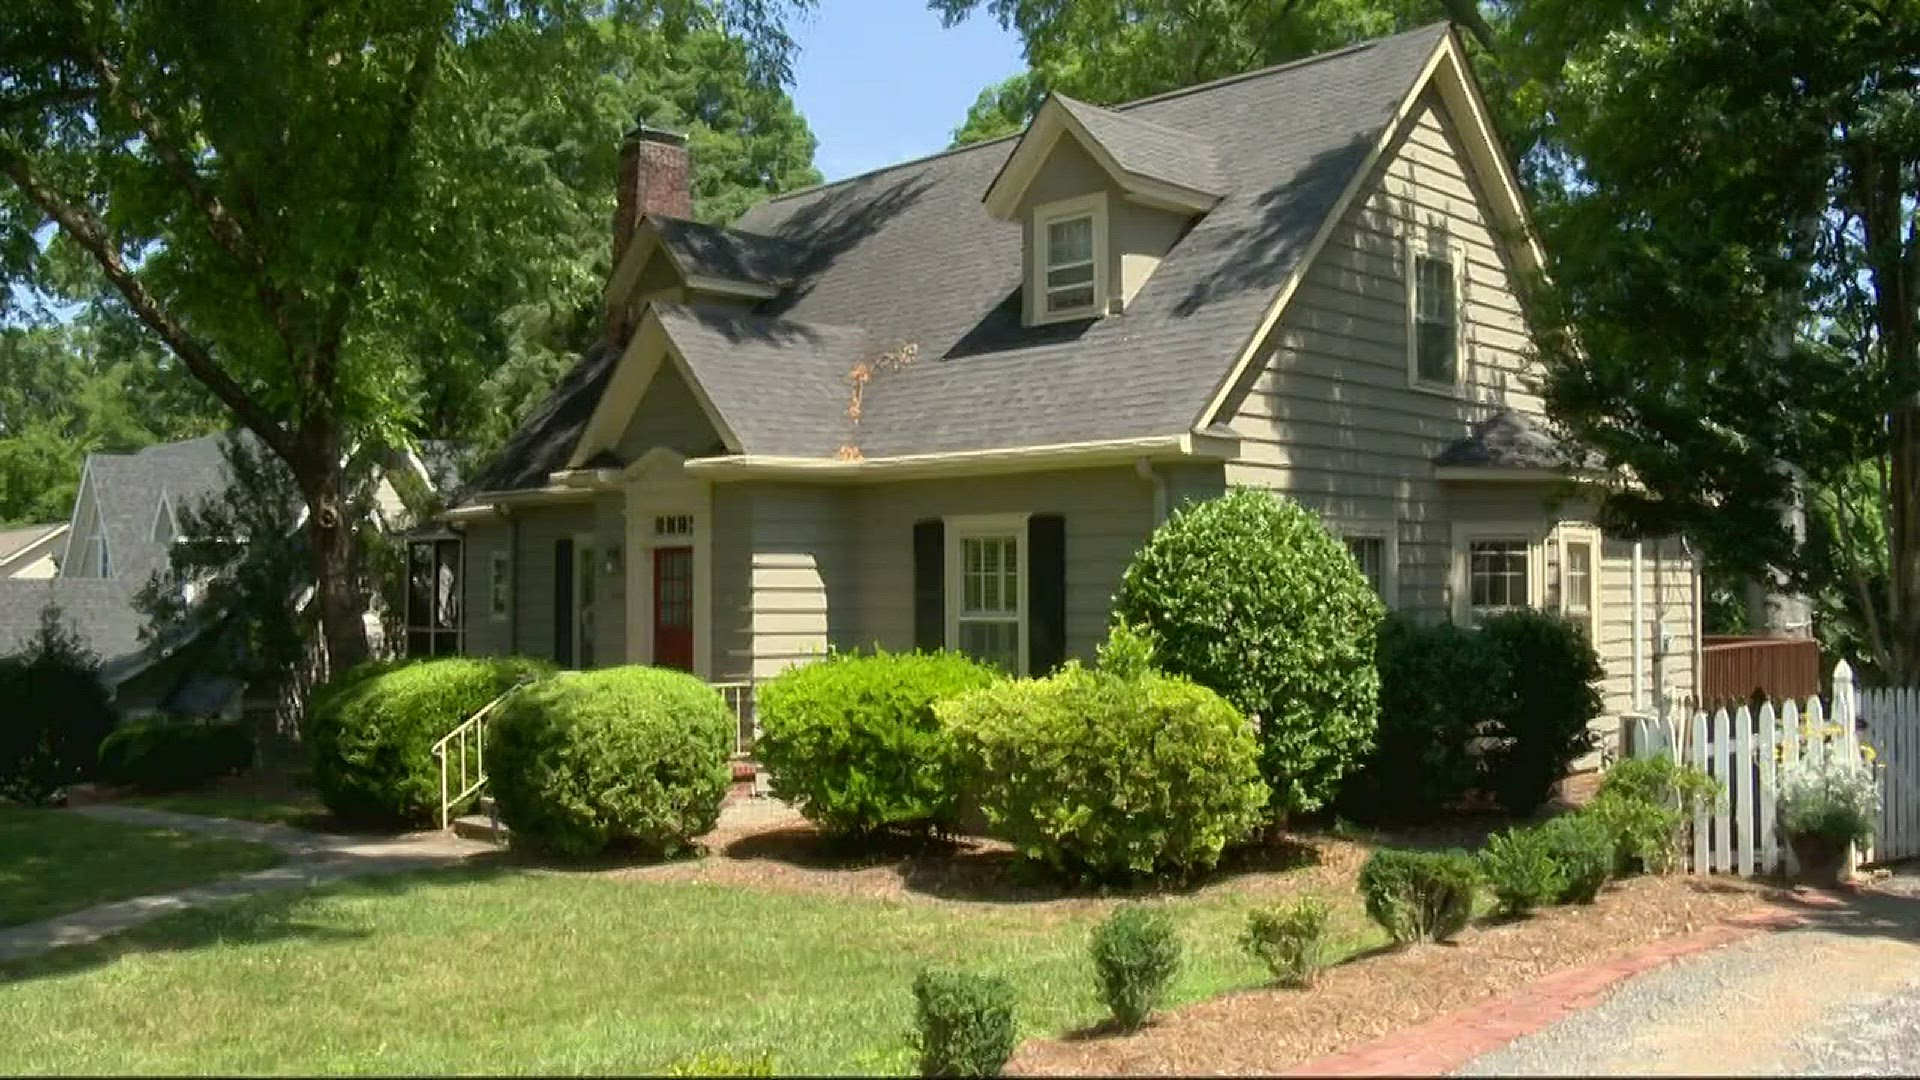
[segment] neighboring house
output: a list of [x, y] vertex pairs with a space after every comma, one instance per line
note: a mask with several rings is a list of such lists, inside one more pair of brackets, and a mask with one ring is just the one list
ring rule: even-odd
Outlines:
[[[172, 542], [181, 531], [183, 514], [203, 501], [221, 497], [229, 484], [229, 469], [221, 447], [224, 436], [210, 435], [117, 454], [93, 453], [87, 458], [70, 523], [59, 526], [58, 573], [39, 580], [0, 580], [0, 656], [15, 651], [38, 630], [41, 610], [51, 601], [102, 661], [101, 674], [123, 716], [136, 716], [157, 711], [188, 715], [235, 714], [242, 708], [245, 686], [240, 680], [206, 672], [232, 665], [207, 663], [209, 649], [232, 647], [206, 632], [221, 621], [215, 612], [165, 636], [141, 640], [146, 618], [134, 603], [138, 593], [155, 574], [167, 570]], [[382, 478], [374, 499], [382, 528], [403, 528], [412, 523], [409, 501], [419, 506], [420, 494], [403, 497], [397, 487], [430, 494], [448, 482], [413, 453], [395, 455], [414, 482]]]
[[444, 517], [448, 531], [416, 548], [417, 582], [460, 583], [420, 628], [424, 650], [536, 654], [581, 667], [630, 662], [674, 665], [715, 681], [762, 679], [835, 646], [956, 647], [1026, 674], [1093, 653], [1124, 567], [1158, 522], [1182, 502], [1246, 484], [1281, 491], [1323, 515], [1394, 609], [1467, 622], [1504, 607], [1546, 607], [1588, 621], [1607, 666], [1610, 711], [1650, 702], [1657, 674], [1680, 693], [1691, 690], [1698, 615], [1696, 568], [1677, 541], [1635, 543], [1601, 534], [1561, 450], [1529, 385], [1529, 339], [1515, 287], [1543, 262], [1523, 203], [1456, 38], [1438, 25], [1112, 109], [1051, 95], [1025, 132], [766, 201], [729, 229], [691, 223], [684, 141], [643, 127], [624, 143], [605, 339], [582, 358]]
[[64, 547], [69, 525], [64, 522], [0, 530], [0, 579], [46, 579], [57, 575], [58, 556]]

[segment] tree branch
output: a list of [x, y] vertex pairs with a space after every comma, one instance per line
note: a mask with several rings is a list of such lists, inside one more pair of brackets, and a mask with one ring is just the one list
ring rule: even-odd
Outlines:
[[28, 199], [57, 223], [60, 229], [89, 253], [141, 321], [159, 336], [190, 371], [203, 384], [267, 445], [286, 458], [292, 446], [284, 429], [220, 365], [206, 346], [172, 316], [128, 267], [112, 243], [103, 224], [92, 211], [65, 198], [34, 174], [30, 160], [9, 142], [0, 142], [0, 172], [4, 172]]
[[1832, 507], [1839, 525], [1839, 535], [1835, 546], [1839, 550], [1857, 594], [1868, 634], [1869, 644], [1883, 672], [1892, 672], [1892, 653], [1884, 634], [1873, 599], [1870, 585], [1861, 562], [1853, 548], [1853, 520], [1848, 511], [1845, 497], [1836, 490], [1830, 496]]

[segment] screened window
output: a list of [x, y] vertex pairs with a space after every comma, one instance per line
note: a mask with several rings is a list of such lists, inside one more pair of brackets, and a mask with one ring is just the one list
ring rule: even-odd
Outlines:
[[1528, 543], [1523, 540], [1498, 539], [1473, 541], [1469, 544], [1467, 573], [1471, 614], [1477, 616], [1528, 606], [1530, 594], [1528, 576]]
[[1419, 381], [1452, 384], [1457, 378], [1457, 300], [1454, 265], [1450, 259], [1417, 254], [1414, 259], [1414, 321], [1415, 375]]
[[1044, 301], [1046, 314], [1054, 315], [1091, 309], [1095, 306], [1095, 224], [1093, 214], [1088, 214], [1048, 221], [1045, 225], [1045, 278]]
[[456, 655], [461, 651], [461, 621], [459, 580], [460, 542], [454, 539], [413, 541], [409, 546], [406, 628], [406, 649], [408, 657], [428, 657]]
[[1020, 660], [1020, 576], [1022, 571], [1019, 536], [1011, 534], [961, 536], [960, 541], [959, 592], [957, 648], [962, 652], [1016, 675], [1023, 669]]

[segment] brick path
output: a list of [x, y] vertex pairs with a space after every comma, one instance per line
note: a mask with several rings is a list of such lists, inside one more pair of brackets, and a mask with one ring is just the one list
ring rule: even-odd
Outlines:
[[[1302, 1064], [1282, 1074], [1292, 1076], [1437, 1076], [1454, 1072], [1477, 1058], [1600, 1001], [1609, 989], [1626, 979], [1683, 957], [1728, 945], [1753, 934], [1802, 926], [1811, 921], [1805, 912], [1783, 907], [1769, 907], [1693, 934], [1656, 941], [1601, 962], [1557, 972], [1510, 993], [1394, 1033], [1373, 1042]], [[1840, 898], [1818, 893], [1799, 893], [1795, 900], [1808, 907], [1833, 908], [1846, 905]]]

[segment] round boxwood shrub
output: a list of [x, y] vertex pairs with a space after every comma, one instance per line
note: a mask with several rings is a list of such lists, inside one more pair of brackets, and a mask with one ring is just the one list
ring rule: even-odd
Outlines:
[[328, 810], [350, 825], [378, 828], [420, 827], [434, 823], [440, 806], [439, 767], [430, 750], [433, 744], [495, 698], [521, 682], [545, 676], [552, 668], [543, 662], [517, 658], [449, 658], [396, 665], [385, 663], [352, 669], [315, 693], [302, 723], [302, 737], [310, 752], [315, 786]]
[[1247, 715], [1258, 716], [1262, 772], [1273, 792], [1268, 811], [1277, 819], [1321, 807], [1372, 742], [1380, 690], [1373, 649], [1384, 606], [1352, 558], [1311, 513], [1291, 501], [1261, 490], [1237, 489], [1221, 497], [1184, 507], [1157, 529], [1126, 571], [1114, 606], [1117, 618], [1143, 627], [1155, 638], [1159, 666], [1214, 690]]
[[634, 666], [558, 675], [510, 697], [490, 730], [487, 748], [491, 788], [514, 843], [551, 854], [579, 857], [615, 852], [654, 856], [678, 854], [717, 823], [720, 806], [730, 783], [729, 761], [737, 720], [715, 691], [690, 674], [666, 669]]
[[157, 719], [128, 722], [102, 740], [99, 750], [99, 769], [102, 779], [145, 792], [166, 792], [195, 787], [215, 779], [247, 770], [253, 765], [255, 746], [252, 734], [240, 721]]
[[1503, 809], [1515, 814], [1530, 814], [1544, 804], [1575, 762], [1594, 748], [1597, 740], [1590, 724], [1602, 714], [1603, 698], [1597, 685], [1606, 673], [1584, 627], [1550, 612], [1517, 609], [1484, 618], [1479, 631], [1491, 649], [1503, 658], [1510, 676], [1503, 706], [1496, 720], [1497, 741], [1483, 754], [1484, 785]]
[[1356, 881], [1368, 915], [1398, 943], [1446, 941], [1465, 929], [1471, 919], [1479, 870], [1472, 856], [1461, 850], [1431, 851], [1381, 849], [1374, 851], [1363, 865]]
[[1560, 887], [1556, 900], [1562, 903], [1592, 903], [1613, 874], [1616, 862], [1614, 840], [1605, 822], [1581, 812], [1559, 816], [1535, 827], [1558, 871]]
[[1148, 875], [1184, 876], [1214, 866], [1227, 846], [1244, 839], [1259, 825], [1266, 789], [1259, 779], [1256, 744], [1246, 719], [1219, 695], [1187, 680], [1150, 671], [1129, 677], [1070, 664], [1048, 679], [999, 682], [935, 706], [953, 730], [970, 782], [992, 831], [1031, 858], [1070, 874], [1100, 879]]
[[755, 744], [756, 755], [770, 773], [773, 794], [792, 803], [828, 834], [859, 835], [885, 830], [951, 831], [958, 811], [959, 793], [950, 741], [934, 711], [935, 703], [990, 684], [997, 678], [995, 670], [958, 653], [875, 654], [840, 654], [787, 670], [757, 690], [756, 701], [761, 729]]

